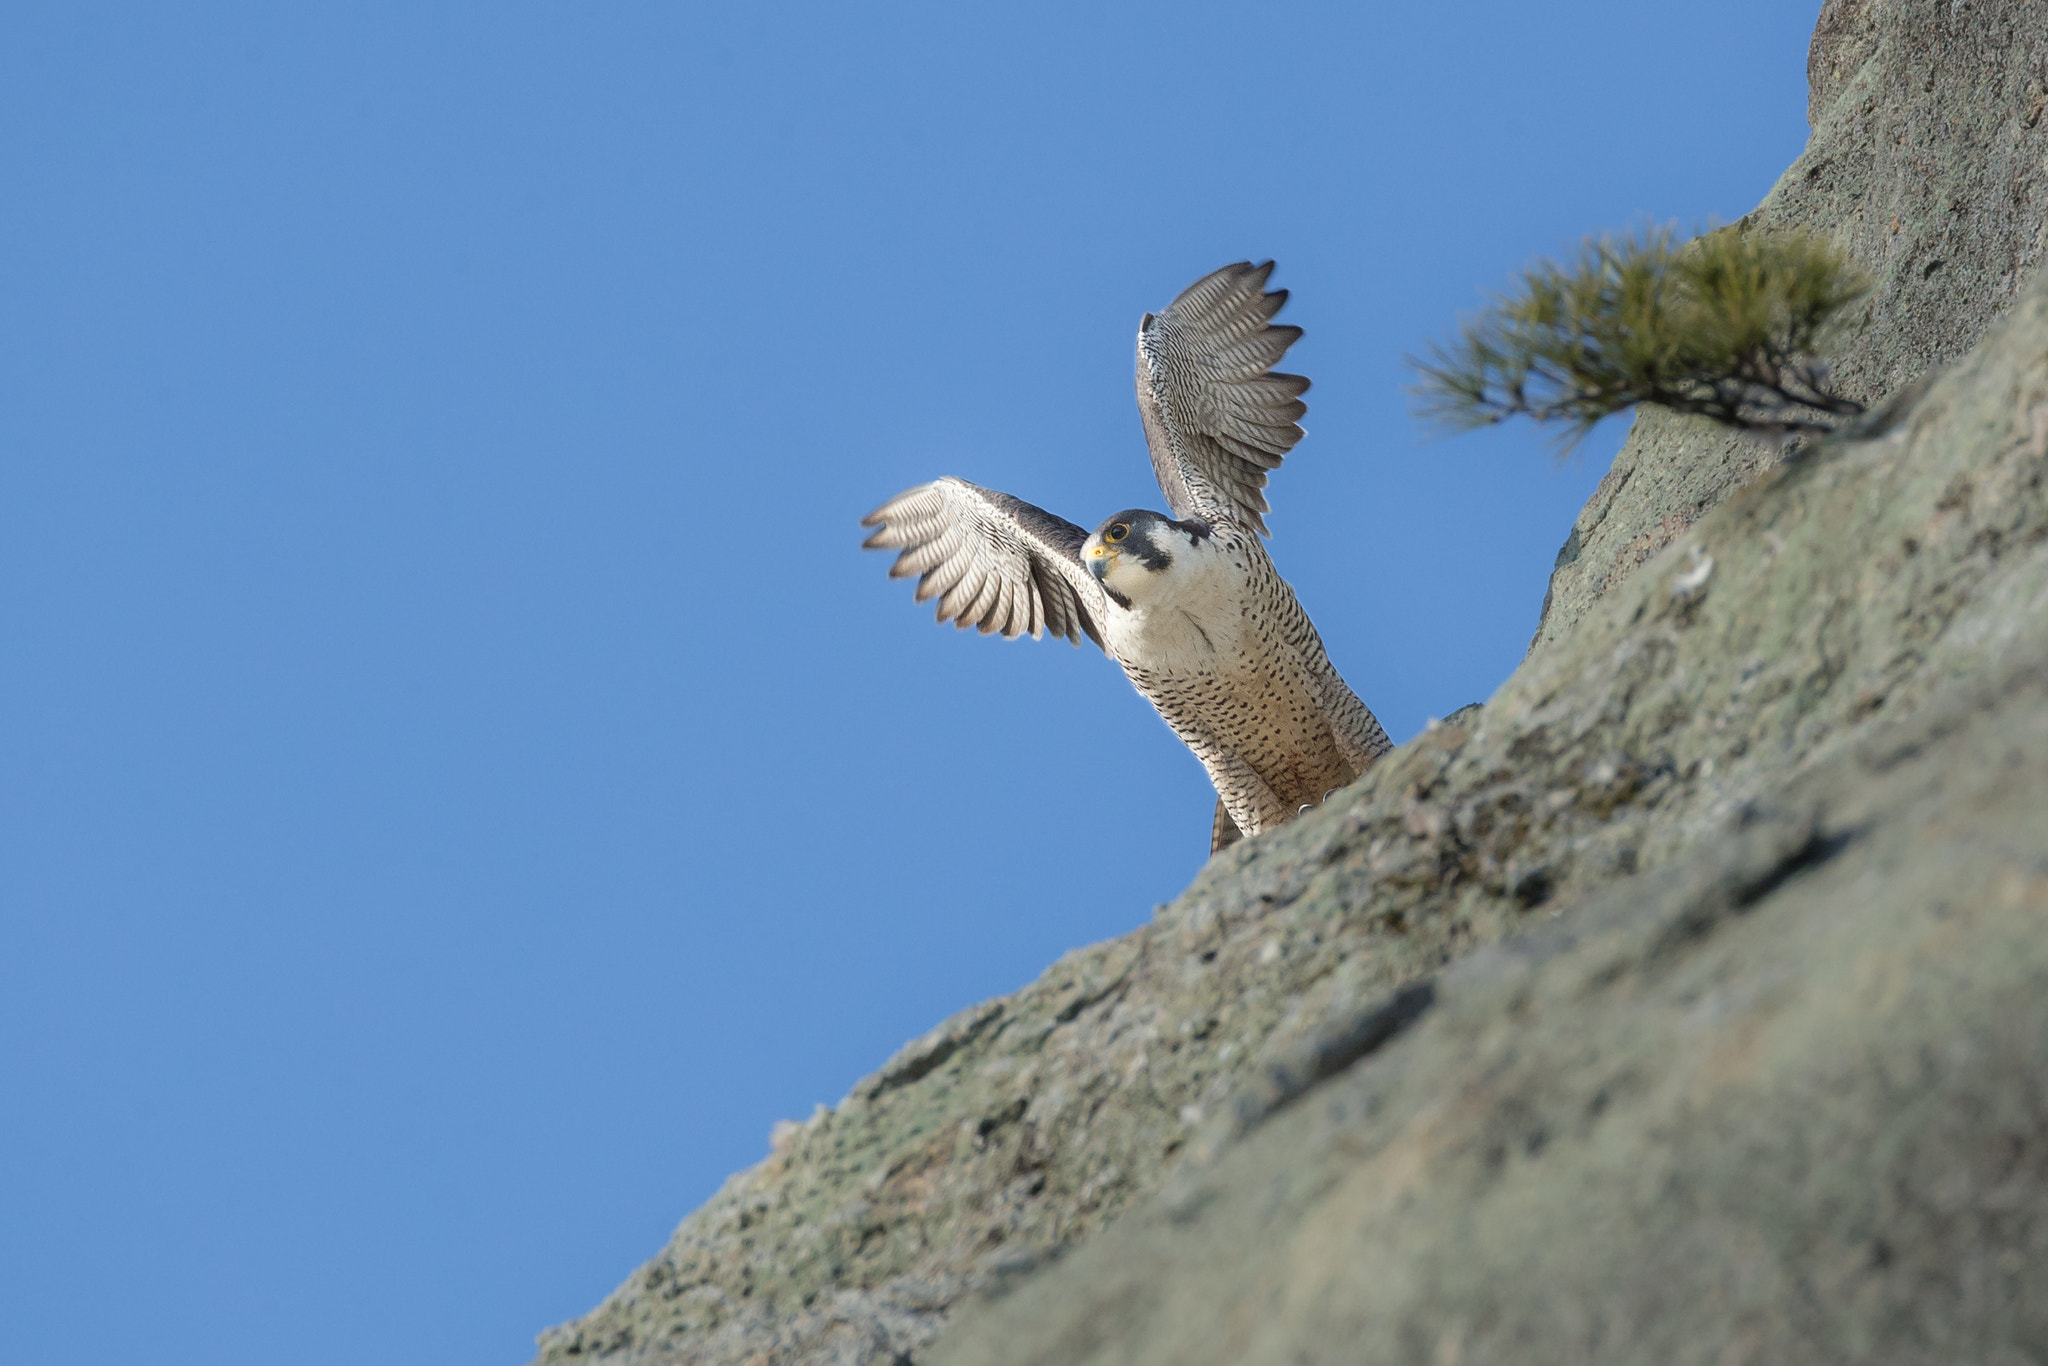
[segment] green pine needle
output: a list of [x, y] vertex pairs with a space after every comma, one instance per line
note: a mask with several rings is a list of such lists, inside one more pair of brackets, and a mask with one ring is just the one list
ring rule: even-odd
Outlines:
[[1806, 233], [1764, 233], [1730, 226], [1675, 246], [1671, 228], [1646, 228], [1621, 237], [1589, 238], [1570, 263], [1539, 262], [1523, 273], [1520, 293], [1499, 297], [1490, 308], [1465, 323], [1455, 342], [1433, 344], [1426, 359], [1409, 358], [1421, 379], [1415, 390], [1423, 416], [1456, 430], [1488, 425], [1516, 416], [1564, 424], [1559, 445], [1567, 453], [1603, 418], [1647, 402], [1779, 439], [1833, 430], [1835, 419], [1860, 415], [1863, 406], [1831, 389], [1829, 371], [1816, 356], [1869, 286], [1833, 247]]

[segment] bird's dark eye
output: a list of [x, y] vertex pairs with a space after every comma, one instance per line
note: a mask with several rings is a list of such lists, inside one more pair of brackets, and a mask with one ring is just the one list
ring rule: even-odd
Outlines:
[[1107, 528], [1104, 539], [1112, 543], [1120, 542], [1129, 533], [1129, 528], [1126, 524], [1116, 523]]

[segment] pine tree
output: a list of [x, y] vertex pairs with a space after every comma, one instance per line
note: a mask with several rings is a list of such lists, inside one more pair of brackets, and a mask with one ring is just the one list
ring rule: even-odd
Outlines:
[[1843, 328], [1845, 312], [1869, 287], [1833, 246], [1807, 233], [1751, 231], [1738, 224], [1677, 244], [1669, 227], [1588, 239], [1570, 263], [1540, 262], [1524, 271], [1518, 289], [1465, 323], [1458, 338], [1409, 361], [1421, 378], [1415, 389], [1423, 415], [1452, 428], [1467, 429], [1521, 416], [1562, 425], [1560, 452], [1568, 452], [1604, 417], [1648, 402], [1778, 440], [1827, 432], [1864, 408], [1836, 390], [1820, 353]]

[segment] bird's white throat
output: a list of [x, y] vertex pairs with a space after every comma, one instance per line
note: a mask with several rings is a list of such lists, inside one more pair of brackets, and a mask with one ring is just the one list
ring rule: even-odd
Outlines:
[[1149, 672], [1210, 671], [1240, 658], [1239, 637], [1244, 629], [1243, 604], [1247, 586], [1243, 549], [1222, 544], [1213, 536], [1191, 538], [1169, 530], [1145, 528], [1158, 536], [1171, 561], [1162, 569], [1149, 569], [1141, 558], [1127, 553], [1118, 557], [1103, 577], [1104, 586], [1130, 605], [1112, 600], [1107, 606], [1104, 639], [1121, 662], [1141, 661]]

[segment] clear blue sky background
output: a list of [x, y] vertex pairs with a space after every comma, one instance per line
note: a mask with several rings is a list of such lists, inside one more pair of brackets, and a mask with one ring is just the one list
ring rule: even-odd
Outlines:
[[1274, 482], [1274, 551], [1348, 678], [1399, 739], [1502, 682], [1531, 635], [1553, 553], [1622, 435], [1617, 426], [1562, 470], [1528, 431], [1419, 443], [1399, 362], [1527, 260], [1596, 228], [1744, 213], [1802, 146], [1809, 1], [1221, 5], [65, 4], [0, 8], [0, 1315], [8, 1360], [74, 1363], [519, 1363], [538, 1328], [592, 1307], [731, 1171], [763, 1156], [770, 1122], [836, 1099], [900, 1043], [965, 1004], [1021, 985], [1065, 949], [1140, 925], [1202, 862], [1212, 797], [1196, 764], [1097, 652], [941, 630], [859, 545], [858, 517], [906, 485], [954, 472], [1090, 524], [1125, 505], [1157, 505], [1129, 390], [1136, 319], [1224, 261], [1277, 256], [1310, 397], [1309, 435]]

